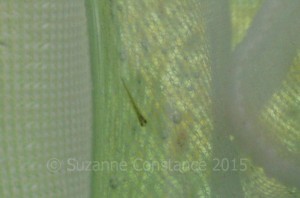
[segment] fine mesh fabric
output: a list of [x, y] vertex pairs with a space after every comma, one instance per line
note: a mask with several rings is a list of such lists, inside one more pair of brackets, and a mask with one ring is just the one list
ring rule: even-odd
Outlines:
[[81, 197], [152, 197], [251, 198], [255, 197], [272, 198], [300, 198], [299, 184], [300, 156], [300, 89], [299, 16], [300, 4], [296, 1], [268, 0], [72, 0], [24, 0], [0, 0], [0, 197]]
[[0, 0], [0, 194], [0, 198], [43, 197], [89, 197], [91, 180], [89, 171], [66, 171], [67, 159], [91, 160], [91, 139], [92, 131], [91, 122], [92, 116], [91, 99], [91, 79], [89, 57], [87, 27], [84, 2], [80, 0], [62, 0], [46, 1]]
[[[108, 160], [127, 164], [125, 169], [105, 167], [110, 170], [97, 172], [94, 180], [93, 191], [95, 195], [102, 195], [106, 197], [222, 197], [299, 197], [299, 179], [297, 175], [299, 168], [299, 73], [300, 65], [299, 58], [291, 43], [299, 46], [292, 32], [299, 32], [298, 23], [294, 20], [296, 16], [291, 17], [289, 13], [297, 13], [299, 3], [293, 6], [275, 1], [247, 0], [216, 1], [136, 0], [125, 1], [117, 0], [104, 3], [107, 18], [102, 23], [102, 39], [117, 43], [106, 47], [115, 53], [109, 53], [105, 63], [100, 68], [105, 74], [99, 73], [100, 82], [106, 82], [105, 86], [100, 86], [104, 108], [111, 110], [102, 117], [99, 109], [99, 121], [105, 130], [97, 133], [95, 160]], [[141, 112], [148, 122], [145, 126], [141, 126], [122, 82], [124, 81]], [[291, 42], [279, 28], [287, 29], [294, 25], [294, 29], [288, 30], [295, 40]], [[206, 169], [196, 169], [190, 166], [194, 162], [206, 163]], [[284, 64], [279, 65], [275, 55], [277, 48]], [[293, 57], [289, 59], [284, 56], [293, 50]], [[274, 45], [267, 38], [278, 40]], [[251, 38], [257, 46], [251, 45]], [[270, 67], [276, 62], [278, 67]], [[234, 70], [228, 67], [235, 64]], [[286, 7], [292, 11], [283, 11]], [[256, 32], [257, 25], [259, 30], [261, 34]], [[261, 39], [262, 46], [257, 42]], [[228, 161], [229, 169], [225, 168]], [[105, 70], [110, 66], [111, 71]], [[285, 46], [288, 50], [281, 50]]]

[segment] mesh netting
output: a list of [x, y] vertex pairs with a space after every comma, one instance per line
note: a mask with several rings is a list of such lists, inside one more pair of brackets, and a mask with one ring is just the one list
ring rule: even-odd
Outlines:
[[90, 173], [84, 171], [68, 172], [58, 166], [64, 165], [68, 158], [74, 158], [82, 160], [90, 160], [91, 152], [91, 83], [88, 48], [85, 9], [83, 1], [60, 1], [10, 1], [0, 0], [0, 9], [0, 119], [0, 197], [88, 197], [90, 190]]
[[[299, 123], [300, 114], [299, 85], [300, 81], [299, 28], [299, 3], [295, 1], [269, 0], [126, 0], [86, 0], [86, 9], [82, 0], [28, 1], [0, 1], [0, 197], [223, 197], [299, 197], [300, 142]], [[76, 168], [70, 167], [70, 162], [78, 163]], [[91, 31], [87, 35], [87, 22]], [[88, 48], [88, 35], [90, 42], [90, 52]], [[89, 55], [92, 63], [91, 75]]]
[[[284, 159], [299, 155], [299, 99], [299, 60], [295, 57], [289, 71], [263, 107], [258, 110], [255, 119], [267, 129], [261, 137], [271, 137], [276, 140], [262, 144], [266, 152], [255, 152], [240, 143], [235, 127], [227, 126], [226, 122], [242, 122], [238, 119], [225, 118], [231, 114], [220, 109], [227, 101], [215, 96], [227, 96], [232, 93], [219, 83], [231, 81], [234, 76], [229, 74], [231, 70], [222, 68], [218, 71], [214, 71], [222, 62], [222, 57], [226, 59], [247, 36], [247, 31], [260, 8], [264, 6], [263, 1], [218, 1], [211, 3], [207, 1], [174, 1], [132, 0], [130, 1], [116, 1], [106, 4], [112, 25], [111, 30], [117, 32], [115, 36], [117, 44], [114, 61], [107, 60], [115, 70], [102, 77], [102, 82], [114, 81], [114, 84], [102, 86], [103, 93], [107, 94], [106, 104], [112, 112], [105, 116], [115, 119], [106, 119], [108, 130], [97, 137], [103, 141], [97, 144], [99, 160], [111, 160], [124, 161], [129, 164], [126, 171], [114, 170], [99, 173], [95, 183], [101, 188], [93, 190], [97, 194], [119, 197], [275, 197], [294, 197], [299, 196], [295, 183], [289, 185], [280, 179], [282, 175], [272, 173], [272, 161], [266, 165], [264, 158], [269, 149], [268, 145], [282, 153]], [[139, 109], [147, 121], [146, 126], [141, 126], [120, 79], [123, 79]], [[247, 142], [254, 147], [261, 142], [254, 137]], [[206, 164], [206, 168], [190, 167], [195, 162]], [[226, 166], [229, 162], [229, 170], [223, 167], [219, 171], [218, 166]], [[213, 93], [221, 87], [221, 95]], [[247, 141], [247, 135], [243, 136], [241, 142]], [[220, 55], [218, 60], [212, 60], [215, 55]], [[164, 168], [163, 163], [169, 163], [170, 167]], [[287, 173], [285, 178], [294, 176]], [[143, 171], [136, 170], [143, 167]]]

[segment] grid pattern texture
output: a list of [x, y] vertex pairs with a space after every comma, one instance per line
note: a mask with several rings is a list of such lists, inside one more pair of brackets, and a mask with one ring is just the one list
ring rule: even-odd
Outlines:
[[[266, 153], [280, 152], [282, 159], [294, 159], [299, 165], [300, 69], [300, 55], [296, 54], [280, 84], [260, 109], [260, 104], [252, 104], [252, 98], [244, 100], [255, 108], [256, 117], [231, 118], [241, 131], [236, 132], [227, 125], [226, 111], [222, 110], [231, 94], [221, 82], [234, 81], [239, 86], [248, 78], [246, 69], [239, 69], [241, 79], [230, 79], [231, 73], [222, 68], [215, 67], [243, 43], [256, 15], [266, 2], [280, 2], [280, 0], [217, 0], [213, 1], [201, 0], [117, 0], [111, 1], [86, 0], [88, 21], [86, 21], [84, 1], [80, 0], [26, 1], [16, 0], [10, 1], [0, 0], [0, 193], [0, 197], [201, 197], [247, 197], [280, 197], [291, 198], [300, 196], [299, 189], [285, 184], [272, 170], [278, 161], [270, 161], [261, 165], [257, 161], [265, 162]], [[265, 129], [256, 139], [246, 134], [239, 139], [238, 135], [250, 128]], [[88, 45], [87, 24], [89, 22], [92, 69], [91, 77]], [[240, 140], [254, 146], [261, 144], [262, 152], [252, 152]], [[92, 177], [85, 162], [93, 159], [96, 164]], [[250, 110], [234, 101], [238, 101], [234, 96], [232, 109]], [[148, 122], [142, 127], [137, 117], [140, 112]], [[253, 92], [240, 89], [241, 95], [254, 96]], [[221, 55], [220, 61], [214, 59], [214, 54]], [[225, 97], [216, 98], [217, 90]], [[292, 172], [286, 171], [286, 177], [293, 177]], [[69, 160], [79, 169], [74, 170]]]
[[91, 115], [91, 77], [90, 72], [86, 20], [84, 2], [80, 0], [28, 1], [15, 0], [11, 1], [1, 0], [0, 7], [0, 119], [0, 197], [88, 197], [90, 193], [90, 173], [86, 171], [66, 171], [67, 165], [67, 159], [73, 158], [77, 160], [91, 160]]
[[[102, 5], [106, 12], [110, 26], [102, 25], [102, 40], [113, 40], [110, 50], [114, 52], [102, 56], [108, 61], [98, 67], [100, 72], [93, 77], [99, 79], [99, 97], [102, 97], [98, 116], [101, 129], [95, 133], [97, 138], [95, 159], [123, 162], [127, 165], [124, 171], [110, 167], [109, 171], [96, 172], [93, 189], [95, 197], [102, 195], [106, 197], [233, 197], [299, 197], [297, 188], [289, 186], [267, 174], [267, 170], [272, 168], [272, 164], [262, 167], [246, 153], [250, 150], [243, 146], [231, 131], [223, 132], [229, 129], [215, 128], [219, 123], [213, 123], [215, 102], [223, 98], [215, 99], [212, 93], [214, 84], [218, 79], [213, 79], [212, 70], [214, 70], [210, 51], [217, 50], [222, 44], [213, 47], [209, 41], [210, 34], [208, 30], [213, 17], [220, 15], [226, 8], [220, 6], [221, 12], [212, 13], [208, 1], [189, 0], [185, 1], [163, 0], [134, 0], [126, 1], [109, 1]], [[267, 129], [262, 136], [271, 136], [277, 140], [271, 146], [288, 156], [299, 155], [299, 125], [297, 121], [299, 112], [299, 58], [295, 57], [293, 64], [288, 67], [289, 71], [274, 94], [258, 112], [259, 121]], [[228, 48], [220, 53], [230, 55], [244, 39], [253, 20], [264, 1], [230, 0], [232, 1], [211, 1], [216, 7], [225, 2], [229, 2], [229, 11], [230, 24], [215, 24], [213, 25], [231, 28], [231, 35], [219, 28], [219, 40], [225, 40], [230, 35]], [[234, 171], [232, 160], [230, 167], [232, 171], [225, 170], [224, 173], [216, 173], [216, 165], [224, 157], [231, 160], [247, 159], [247, 169], [243, 171]], [[140, 110], [147, 120], [146, 126], [141, 126], [120, 79], [123, 79]], [[201, 162], [207, 165], [205, 169], [190, 169], [191, 162]], [[224, 80], [233, 80], [223, 72]], [[256, 157], [265, 158], [264, 154], [256, 153]], [[164, 163], [170, 163], [169, 167], [165, 168]], [[225, 88], [224, 95], [229, 95]], [[100, 114], [109, 110], [106, 115]], [[268, 143], [264, 148], [268, 150]]]

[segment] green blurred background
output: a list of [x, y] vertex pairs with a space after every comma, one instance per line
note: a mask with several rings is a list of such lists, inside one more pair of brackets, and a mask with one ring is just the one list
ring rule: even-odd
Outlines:
[[[297, 19], [300, 3], [275, 0], [163, 0], [44, 0], [40, 1], [0, 0], [0, 197], [155, 197], [235, 197], [239, 198], [266, 197], [300, 197], [299, 185], [300, 155], [300, 65], [299, 46], [300, 25]], [[122, 83], [122, 78], [135, 103], [147, 121], [146, 126], [141, 126], [128, 95]]]

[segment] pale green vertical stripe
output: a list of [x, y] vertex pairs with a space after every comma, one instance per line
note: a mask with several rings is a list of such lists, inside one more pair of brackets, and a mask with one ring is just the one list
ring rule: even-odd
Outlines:
[[[78, 171], [70, 172], [66, 170], [67, 159], [74, 158], [80, 161], [91, 159], [92, 112], [91, 101], [91, 81], [87, 29], [84, 2], [80, 0], [55, 0], [51, 1], [41, 0], [13, 0], [9, 1], [0, 0], [0, 81], [0, 159], [0, 197], [63, 197], [89, 197], [90, 191], [90, 171]], [[55, 157], [61, 164], [60, 169], [50, 170], [47, 166], [47, 161]]]

